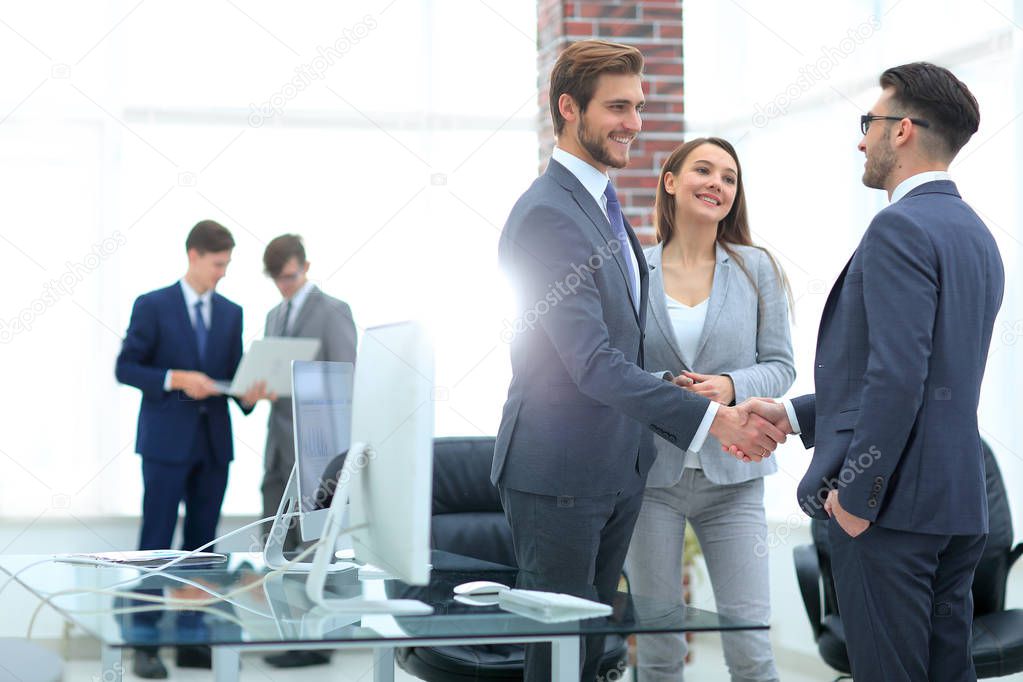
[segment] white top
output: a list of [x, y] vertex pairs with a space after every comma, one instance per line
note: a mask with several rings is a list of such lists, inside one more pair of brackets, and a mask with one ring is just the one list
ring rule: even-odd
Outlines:
[[[665, 298], [669, 319], [678, 345], [686, 365], [692, 368], [704, 326], [709, 305], [709, 298], [694, 306], [688, 306], [665, 294]], [[699, 451], [690, 448], [686, 451], [684, 468], [701, 468]]]
[[[587, 191], [592, 196], [606, 217], [608, 217], [604, 193], [610, 180], [608, 176], [581, 159], [564, 150], [559, 147], [555, 147], [552, 153], [552, 159], [564, 166], [576, 177]], [[639, 303], [637, 299], [640, 294], [639, 271], [638, 259], [631, 243], [629, 243], [627, 256], [631, 259], [633, 279], [632, 286], [635, 297], [633, 301], [634, 307], [638, 310]]]
[[[606, 218], [606, 201], [603, 194], [609, 181], [608, 177], [589, 164], [559, 147], [555, 147], [552, 153], [552, 159], [563, 165], [572, 175], [576, 177], [601, 208]], [[711, 401], [705, 414], [687, 450], [697, 452], [701, 449], [720, 406], [717, 402]], [[635, 275], [638, 279], [638, 261], [635, 252], [629, 244], [629, 254], [633, 263]], [[639, 283], [636, 279], [634, 291], [639, 295]], [[654, 375], [660, 376], [663, 372], [654, 371]], [[633, 301], [637, 306], [639, 302]]]
[[890, 202], [894, 203], [898, 201], [911, 191], [917, 187], [928, 182], [943, 180], [951, 180], [950, 174], [945, 171], [926, 171], [909, 177], [902, 181], [893, 191]]

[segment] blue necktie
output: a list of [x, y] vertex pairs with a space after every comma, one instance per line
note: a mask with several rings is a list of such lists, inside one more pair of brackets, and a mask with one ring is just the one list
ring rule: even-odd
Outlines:
[[203, 315], [203, 304], [201, 300], [195, 303], [195, 326], [194, 326], [200, 361], [201, 363], [205, 358], [205, 353], [208, 336], [208, 332]]
[[621, 254], [626, 264], [629, 289], [634, 305], [637, 305], [637, 298], [635, 290], [635, 274], [631, 254], [631, 247], [625, 227], [620, 204], [615, 189], [609, 180], [604, 193], [606, 203], [607, 213], [613, 233], [621, 245]]

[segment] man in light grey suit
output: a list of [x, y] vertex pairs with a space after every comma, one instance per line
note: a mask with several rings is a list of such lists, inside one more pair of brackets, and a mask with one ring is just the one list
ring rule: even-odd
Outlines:
[[[354, 363], [356, 355], [356, 330], [350, 308], [345, 302], [327, 295], [306, 278], [309, 267], [301, 237], [290, 233], [274, 238], [267, 246], [263, 257], [265, 272], [274, 282], [284, 299], [267, 314], [264, 336], [283, 336], [320, 339], [321, 345], [316, 360]], [[271, 407], [265, 453], [265, 471], [262, 485], [263, 517], [276, 514], [295, 461], [292, 406], [290, 398], [278, 398]], [[278, 667], [295, 667], [329, 662], [329, 658], [320, 651], [289, 651], [266, 657], [267, 662]], [[292, 524], [284, 546], [293, 549], [298, 543], [297, 524]]]
[[[520, 587], [570, 593], [610, 603], [619, 578], [642, 497], [646, 474], [655, 458], [651, 430], [681, 447], [699, 448], [709, 431], [725, 443], [747, 443], [752, 452], [766, 454], [785, 436], [745, 407], [722, 407], [643, 370], [642, 344], [647, 294], [647, 266], [635, 234], [625, 220], [606, 170], [627, 165], [630, 146], [641, 128], [643, 58], [634, 47], [593, 40], [575, 43], [561, 54], [551, 74], [550, 102], [558, 143], [546, 172], [533, 183], [512, 209], [499, 243], [499, 261], [516, 289], [518, 316], [510, 328], [512, 378], [497, 438], [492, 475], [512, 529]], [[526, 680], [550, 680], [549, 645], [526, 646]], [[582, 680], [594, 680], [603, 649], [603, 636], [583, 641]]]

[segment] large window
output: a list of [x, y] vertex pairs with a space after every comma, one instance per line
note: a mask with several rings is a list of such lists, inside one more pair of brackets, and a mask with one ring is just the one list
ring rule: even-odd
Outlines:
[[[792, 395], [810, 391], [817, 328], [826, 295], [873, 215], [887, 203], [884, 193], [861, 185], [863, 155], [855, 148], [860, 138], [858, 119], [881, 94], [876, 79], [887, 66], [925, 59], [950, 68], [968, 84], [981, 103], [981, 128], [950, 169], [964, 197], [985, 220], [999, 243], [1007, 271], [1006, 294], [992, 344], [980, 410], [981, 432], [997, 454], [1011, 496], [1023, 483], [1023, 439], [1017, 429], [1023, 325], [1020, 258], [1023, 244], [1023, 202], [1020, 191], [1023, 138], [1023, 2], [1002, 0], [979, 3], [919, 0], [838, 1], [822, 5], [810, 1], [764, 4], [732, 0], [719, 3], [690, 2], [685, 4], [686, 114], [689, 135], [717, 134], [736, 142], [744, 172], [755, 239], [778, 256], [792, 281], [796, 302], [794, 336], [798, 376]], [[779, 449], [780, 474], [767, 479], [768, 514], [780, 522], [803, 523], [796, 502], [795, 487], [806, 468], [809, 455], [796, 442]], [[1012, 497], [1017, 529], [1023, 527], [1023, 498]], [[957, 453], [935, 453], [954, 458]]]
[[[351, 305], [359, 328], [409, 317], [423, 318], [432, 326], [437, 350], [437, 430], [439, 434], [494, 434], [509, 376], [507, 347], [499, 337], [507, 297], [496, 269], [496, 242], [509, 208], [537, 172], [535, 9], [533, 3], [465, 3], [446, 0], [279, 3], [218, 0], [211, 2], [112, 2], [99, 13], [74, 3], [10, 6], [0, 12], [0, 56], [7, 65], [0, 94], [0, 172], [5, 190], [0, 207], [2, 374], [0, 453], [0, 514], [35, 519], [54, 515], [138, 514], [141, 490], [139, 464], [134, 448], [139, 391], [116, 385], [112, 370], [135, 296], [176, 281], [185, 271], [184, 235], [198, 219], [213, 218], [231, 228], [238, 244], [219, 291], [244, 307], [246, 343], [262, 335], [265, 314], [280, 298], [260, 267], [264, 244], [285, 231], [305, 236], [314, 282]], [[225, 512], [250, 514], [258, 510], [267, 407], [246, 418], [233, 408], [236, 451]]]

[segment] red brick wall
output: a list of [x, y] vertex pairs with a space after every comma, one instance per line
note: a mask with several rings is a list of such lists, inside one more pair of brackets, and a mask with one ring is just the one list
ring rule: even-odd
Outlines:
[[550, 71], [560, 52], [571, 43], [581, 39], [598, 38], [635, 45], [645, 56], [644, 81], [646, 107], [643, 117], [643, 130], [632, 148], [630, 165], [613, 175], [624, 212], [644, 243], [653, 243], [652, 212], [658, 175], [662, 161], [683, 139], [683, 104], [682, 0], [538, 0], [538, 81], [540, 168], [545, 167], [555, 142], [548, 101], [548, 82]]

